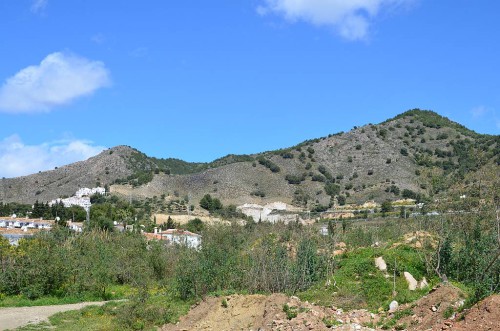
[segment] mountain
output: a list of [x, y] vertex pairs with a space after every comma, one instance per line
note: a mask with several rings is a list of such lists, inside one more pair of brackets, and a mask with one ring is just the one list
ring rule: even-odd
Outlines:
[[47, 201], [57, 197], [72, 195], [79, 187], [110, 186], [111, 192], [136, 198], [158, 196], [189, 197], [193, 204], [207, 193], [219, 198], [224, 204], [263, 203], [277, 200], [311, 208], [323, 209], [335, 202], [359, 203], [368, 200], [380, 201], [405, 197], [428, 197], [446, 193], [449, 188], [464, 179], [467, 174], [477, 171], [487, 164], [497, 167], [500, 163], [500, 136], [479, 134], [434, 112], [414, 109], [376, 125], [370, 124], [326, 137], [306, 141], [292, 147], [250, 155], [229, 155], [209, 163], [191, 163], [175, 159], [162, 159], [152, 158], [130, 147], [120, 146], [109, 149], [92, 158], [52, 170], [18, 178], [0, 179], [0, 201], [32, 203], [36, 200]]

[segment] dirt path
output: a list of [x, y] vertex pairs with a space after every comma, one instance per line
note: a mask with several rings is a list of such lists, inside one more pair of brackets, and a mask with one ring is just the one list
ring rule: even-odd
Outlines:
[[45, 306], [25, 307], [0, 308], [0, 330], [13, 329], [33, 323], [37, 323], [48, 320], [48, 317], [56, 313], [72, 310], [77, 310], [87, 306], [96, 305], [102, 305], [107, 302], [84, 302], [74, 304]]

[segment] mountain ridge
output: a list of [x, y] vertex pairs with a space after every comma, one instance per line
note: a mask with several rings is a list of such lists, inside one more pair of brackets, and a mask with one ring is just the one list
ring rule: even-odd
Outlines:
[[262, 203], [278, 200], [309, 208], [324, 208], [337, 203], [392, 199], [408, 194], [430, 196], [443, 192], [466, 173], [477, 170], [476, 154], [483, 153], [488, 162], [500, 163], [499, 136], [479, 134], [432, 111], [412, 109], [378, 124], [368, 124], [351, 130], [305, 141], [290, 147], [248, 155], [231, 154], [207, 163], [188, 162], [174, 158], [160, 159], [151, 157], [131, 147], [122, 145], [111, 148], [85, 161], [78, 162], [49, 171], [0, 181], [0, 201], [32, 203], [36, 200], [45, 201], [62, 196], [72, 195], [79, 187], [103, 185], [109, 186], [113, 193], [141, 198], [164, 195], [168, 197], [191, 196], [194, 202], [209, 192], [226, 203], [240, 204], [245, 202]]

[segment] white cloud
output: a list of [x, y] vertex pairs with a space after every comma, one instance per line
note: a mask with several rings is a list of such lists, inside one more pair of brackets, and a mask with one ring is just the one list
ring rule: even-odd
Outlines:
[[325, 26], [332, 27], [343, 37], [350, 40], [364, 39], [368, 34], [372, 19], [378, 15], [381, 11], [409, 5], [417, 0], [264, 0], [265, 4], [256, 8], [259, 15], [267, 15], [271, 13], [282, 15], [289, 21], [304, 21], [319, 26]]
[[32, 3], [31, 7], [31, 11], [34, 13], [39, 13], [43, 11], [46, 7], [48, 3], [48, 0], [34, 0]]
[[40, 64], [24, 68], [12, 77], [8, 78], [0, 89], [0, 111], [14, 113], [30, 113], [50, 110], [54, 107], [66, 104], [82, 96], [90, 95], [98, 89], [110, 85], [110, 79], [109, 72], [102, 62], [89, 60], [72, 54], [57, 52], [49, 55], [42, 60]]
[[0, 177], [13, 177], [26, 175], [52, 169], [61, 166], [78, 161], [84, 160], [96, 155], [105, 149], [105, 147], [95, 145], [91, 142], [83, 140], [67, 140], [43, 143], [39, 145], [26, 145], [18, 135], [12, 135], [0, 141]]

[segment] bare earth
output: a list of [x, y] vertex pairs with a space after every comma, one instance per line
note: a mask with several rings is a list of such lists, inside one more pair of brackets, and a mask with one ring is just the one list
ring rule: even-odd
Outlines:
[[[322, 319], [338, 319], [343, 325], [336, 330], [343, 331], [355, 330], [360, 331], [368, 331], [373, 329], [361, 327], [362, 321], [367, 322], [372, 319], [369, 312], [362, 310], [353, 311], [348, 313], [332, 308], [318, 307], [306, 302], [301, 302], [297, 297], [289, 297], [283, 294], [274, 294], [269, 296], [261, 295], [234, 295], [216, 298], [212, 297], [207, 298], [196, 306], [176, 324], [169, 324], [162, 327], [160, 331], [191, 331], [210, 330], [225, 331], [256, 330], [267, 331], [273, 330], [288, 331], [325, 331], [329, 329]], [[285, 304], [296, 312], [297, 316], [289, 320], [282, 308]]]
[[0, 330], [14, 329], [29, 324], [33, 324], [48, 321], [48, 317], [59, 312], [62, 312], [72, 310], [76, 310], [93, 305], [102, 305], [107, 302], [84, 302], [75, 304], [43, 306], [27, 307], [0, 308]]
[[[384, 312], [377, 314], [373, 314], [365, 310], [355, 310], [347, 312], [335, 307], [319, 307], [282, 294], [274, 294], [269, 296], [259, 295], [234, 295], [222, 297], [209, 297], [192, 308], [189, 313], [176, 324], [170, 324], [162, 326], [161, 331], [180, 331], [203, 330], [234, 331], [238, 330], [285, 331], [302, 331], [334, 329], [338, 331], [369, 331], [382, 330], [362, 326], [367, 324], [376, 325], [381, 318], [391, 319], [394, 315]], [[430, 293], [413, 303], [402, 305], [400, 309], [412, 309], [412, 315], [403, 318], [398, 321], [398, 325], [406, 325], [404, 330], [413, 331], [420, 331], [429, 330], [438, 331], [451, 330], [464, 331], [468, 330], [481, 331], [500, 331], [500, 295], [494, 295], [486, 299], [465, 312], [465, 319], [459, 320], [458, 313], [446, 318], [444, 312], [450, 307], [456, 310], [463, 302], [463, 293], [457, 288], [450, 285], [443, 285], [432, 289]], [[297, 312], [296, 316], [289, 320], [283, 310], [285, 304]], [[330, 329], [324, 321], [330, 321], [329, 325], [334, 324]]]

